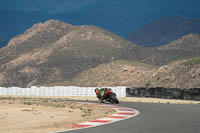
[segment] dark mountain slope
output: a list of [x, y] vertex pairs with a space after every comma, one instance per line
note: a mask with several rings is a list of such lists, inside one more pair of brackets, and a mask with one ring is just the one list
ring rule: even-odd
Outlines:
[[165, 65], [172, 62], [172, 61], [177, 60], [186, 59], [200, 56], [200, 51], [199, 53], [200, 47], [200, 35], [198, 34], [188, 34], [166, 45], [158, 47], [145, 49], [144, 50], [142, 53], [144, 53], [143, 58], [144, 56], [143, 61], [147, 63], [161, 65]]
[[164, 45], [169, 43], [181, 37], [190, 33], [195, 33], [200, 34], [200, 19], [192, 19], [181, 17], [176, 16], [172, 17], [169, 17], [161, 19], [158, 20], [144, 26], [139, 29], [131, 34], [129, 38], [132, 41], [138, 44], [140, 44], [144, 46], [155, 46]]

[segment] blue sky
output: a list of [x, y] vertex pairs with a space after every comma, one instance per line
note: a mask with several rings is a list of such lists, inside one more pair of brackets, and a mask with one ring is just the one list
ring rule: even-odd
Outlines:
[[192, 18], [200, 18], [200, 0], [0, 0], [0, 16], [2, 21], [0, 23], [0, 40], [6, 38], [5, 40], [9, 40], [10, 38], [22, 33], [36, 23], [43, 22], [49, 19], [57, 19], [73, 25], [92, 25], [97, 26], [119, 35], [123, 37], [127, 37], [134, 31], [141, 27], [158, 19], [163, 18], [170, 16], [182, 16]]
[[113, 12], [117, 12], [118, 10], [127, 11], [140, 11], [142, 12], [148, 10], [154, 10], [156, 11], [160, 9], [173, 10], [175, 9], [180, 10], [187, 12], [199, 12], [199, 8], [200, 2], [199, 0], [0, 0], [0, 8], [16, 10], [27, 11], [29, 12], [34, 11], [49, 13], [56, 13], [72, 11], [76, 11], [86, 6], [91, 9], [95, 10], [100, 10], [103, 12], [104, 8], [108, 8], [112, 9], [109, 11]]

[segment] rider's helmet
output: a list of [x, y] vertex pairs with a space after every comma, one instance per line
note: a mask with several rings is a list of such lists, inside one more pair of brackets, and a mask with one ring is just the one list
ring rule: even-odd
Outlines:
[[99, 93], [100, 92], [98, 88], [96, 88], [95, 91], [95, 93]]
[[106, 92], [108, 90], [112, 90], [109, 88], [105, 88]]

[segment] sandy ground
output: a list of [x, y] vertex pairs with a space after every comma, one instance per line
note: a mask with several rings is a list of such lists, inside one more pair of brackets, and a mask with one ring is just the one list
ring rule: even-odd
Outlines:
[[0, 97], [0, 133], [44, 133], [58, 131], [72, 128], [72, 125], [77, 123], [95, 119], [105, 117], [114, 113], [113, 109], [87, 104], [82, 104], [69, 101], [64, 98], [60, 99], [56, 98], [26, 98], [6, 97]]
[[[120, 102], [135, 102], [150, 103], [157, 103], [172, 104], [200, 104], [200, 101], [184, 100], [168, 99], [151, 98], [147, 98], [131, 97], [116, 97], [118, 98]], [[65, 97], [72, 100], [76, 100], [91, 101], [96, 101], [97, 98], [95, 97]]]
[[[107, 108], [98, 106], [97, 105], [83, 104], [72, 102], [71, 100], [93, 101], [97, 101], [97, 97], [18, 97], [0, 96], [0, 133], [44, 133], [58, 131], [72, 128], [73, 124], [87, 121], [108, 116], [116, 112], [111, 109]], [[153, 103], [176, 104], [200, 104], [200, 101], [180, 100], [167, 99], [149, 98], [125, 97], [118, 97], [120, 102], [134, 102]]]

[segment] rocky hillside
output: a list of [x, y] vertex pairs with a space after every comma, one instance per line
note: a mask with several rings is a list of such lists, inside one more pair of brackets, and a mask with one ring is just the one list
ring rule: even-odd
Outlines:
[[163, 51], [168, 50], [172, 50], [187, 51], [196, 52], [200, 50], [200, 34], [197, 34], [191, 33], [189, 34], [188, 34], [172, 42], [167, 45], [162, 46], [158, 48], [159, 50]]
[[101, 64], [94, 68], [84, 71], [72, 79], [73, 80], [62, 82], [50, 84], [53, 85], [69, 85], [88, 86], [133, 86], [139, 86], [144, 85], [147, 80], [150, 73], [154, 68], [158, 68], [155, 66], [146, 64], [135, 61], [119, 60], [117, 60], [115, 61], [103, 64]]
[[51, 84], [52, 85], [70, 85], [89, 86], [93, 85], [94, 86], [125, 86], [144, 87], [148, 86], [150, 87], [154, 87], [185, 88], [200, 87], [200, 58], [192, 58], [194, 59], [182, 60], [178, 61], [171, 63], [171, 64], [159, 67], [141, 63], [134, 61], [130, 61], [120, 60], [113, 62], [102, 64], [92, 69], [83, 72], [76, 77], [73, 78], [73, 80], [64, 82]]
[[29, 86], [45, 82], [46, 83], [57, 82], [66, 80], [70, 79], [74, 76], [82, 71], [92, 68], [100, 64], [112, 61], [118, 59], [127, 59], [133, 57], [137, 52], [140, 47], [120, 37], [106, 31], [102, 29], [92, 26], [74, 26], [55, 20], [51, 20], [44, 23], [37, 24], [23, 34], [11, 40], [8, 45], [0, 50], [0, 86]]
[[[188, 87], [199, 86], [199, 59], [200, 55], [199, 51], [200, 45], [200, 35], [196, 34], [189, 34], [178, 39], [165, 46], [150, 48], [141, 47], [129, 41], [95, 26], [74, 26], [55, 20], [50, 20], [44, 23], [40, 23], [35, 25], [23, 34], [12, 39], [7, 46], [0, 49], [0, 86], [16, 86], [25, 87], [35, 85], [68, 85], [91, 86], [114, 86], [121, 85], [142, 87], [148, 84], [153, 86]], [[182, 60], [177, 62], [176, 60]]]
[[166, 45], [158, 47], [152, 48], [144, 49], [143, 62], [144, 62], [157, 65], [165, 65], [175, 60], [182, 60], [180, 59], [199, 57], [200, 55], [200, 51], [199, 53], [200, 47], [200, 35], [191, 33], [184, 36]]
[[165, 45], [173, 41], [178, 39], [183, 36], [191, 33], [195, 33], [200, 34], [200, 19], [192, 19], [183, 17], [175, 16], [173, 17], [169, 17], [161, 19], [154, 21], [151, 23], [147, 24], [131, 34], [129, 37], [130, 40], [138, 44], [145, 46], [154, 46]]
[[196, 58], [195, 58], [184, 60], [176, 61], [168, 65], [160, 67], [159, 69], [153, 72], [152, 77], [149, 78], [150, 87], [151, 86], [162, 86], [166, 87], [185, 88], [199, 88], [200, 86], [200, 57]]

